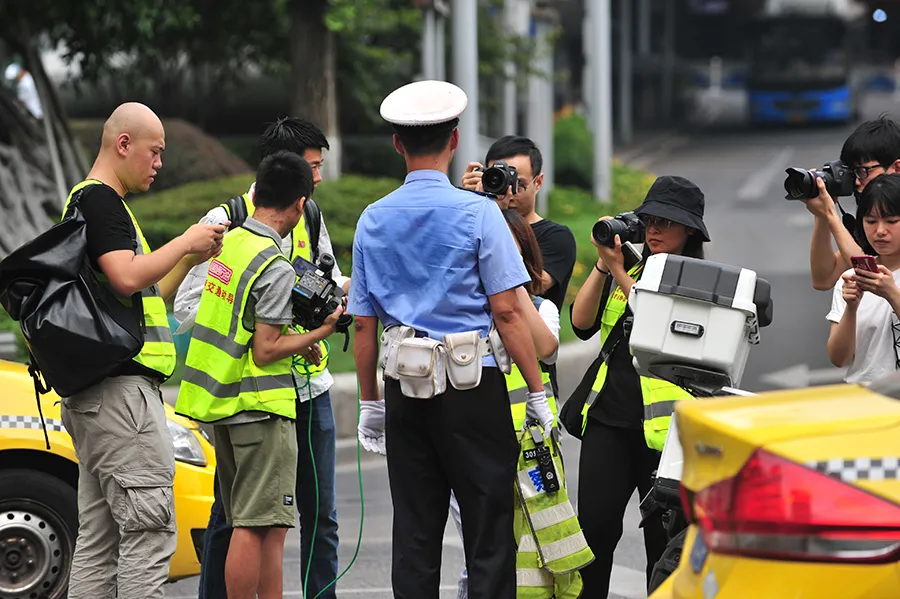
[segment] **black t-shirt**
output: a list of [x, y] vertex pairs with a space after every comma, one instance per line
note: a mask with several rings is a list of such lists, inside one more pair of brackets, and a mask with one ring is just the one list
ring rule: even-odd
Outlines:
[[87, 240], [87, 251], [93, 267], [99, 270], [98, 259], [103, 255], [112, 251], [136, 249], [136, 240], [135, 229], [122, 199], [115, 190], [104, 184], [89, 185], [82, 191], [79, 202], [86, 222]]
[[[87, 252], [92, 265], [98, 272], [102, 272], [97, 262], [100, 257], [112, 251], [136, 249], [136, 233], [131, 219], [121, 198], [115, 190], [104, 184], [86, 186], [81, 194], [79, 202], [86, 224]], [[131, 359], [109, 376], [139, 375], [160, 378], [158, 373], [144, 367]]]
[[[543, 219], [531, 225], [537, 241], [541, 254], [544, 270], [553, 277], [555, 284], [540, 296], [554, 303], [561, 314], [567, 289], [573, 270], [576, 257], [576, 246], [574, 237], [569, 228], [549, 220]], [[541, 363], [542, 370], [549, 373], [554, 392], [558, 394], [558, 382], [556, 378], [556, 365], [546, 365]]]
[[567, 289], [573, 270], [576, 258], [576, 244], [574, 236], [569, 228], [549, 220], [543, 219], [531, 225], [541, 252], [544, 270], [553, 277], [554, 285], [540, 296], [552, 301], [562, 313]]
[[[609, 357], [606, 377], [603, 389], [588, 413], [588, 417], [608, 426], [641, 430], [643, 426], [643, 402], [639, 376], [634, 368], [627, 337], [622, 337]], [[588, 340], [600, 330], [601, 318], [604, 306], [600, 305], [594, 324], [590, 329], [579, 329], [573, 325], [573, 331], [581, 340]], [[632, 315], [629, 307], [621, 318], [626, 318]]]

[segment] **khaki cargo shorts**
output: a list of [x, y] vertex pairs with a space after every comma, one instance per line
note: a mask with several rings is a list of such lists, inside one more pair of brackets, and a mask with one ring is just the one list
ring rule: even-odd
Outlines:
[[294, 421], [283, 418], [273, 417], [266, 420], [236, 424], [214, 426], [214, 436], [219, 482], [227, 522], [233, 527], [243, 528], [256, 527], [295, 527], [295, 487], [298, 449]]

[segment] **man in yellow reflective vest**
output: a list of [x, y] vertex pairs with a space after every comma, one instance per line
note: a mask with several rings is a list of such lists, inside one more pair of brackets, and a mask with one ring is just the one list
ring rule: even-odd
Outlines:
[[192, 266], [220, 253], [224, 225], [196, 225], [156, 251], [152, 251], [124, 200], [125, 195], [147, 191], [162, 163], [161, 157], [165, 147], [165, 131], [158, 117], [145, 105], [128, 102], [117, 107], [103, 126], [101, 147], [87, 178], [72, 189], [63, 213], [76, 197], [87, 224], [87, 254], [100, 279], [126, 304], [141, 299], [145, 342], [140, 352], [114, 374], [82, 392], [62, 400], [62, 421], [72, 440], [79, 463], [78, 505], [79, 528], [71, 567], [68, 598], [85, 599], [117, 596], [123, 599], [162, 598], [176, 541], [173, 489], [175, 467], [174, 454], [159, 387], [173, 372], [177, 359], [164, 303]]
[[297, 441], [295, 427], [297, 391], [292, 372], [293, 357], [330, 336], [343, 309], [339, 307], [317, 330], [291, 335], [292, 312], [291, 293], [296, 278], [293, 267], [280, 248], [280, 241], [297, 226], [313, 186], [312, 169], [297, 153], [281, 151], [262, 160], [257, 177], [254, 215], [225, 235], [221, 256], [211, 262], [197, 314], [175, 412], [198, 421], [214, 424], [218, 480], [227, 522], [233, 529], [224, 572], [228, 599], [273, 599], [282, 597], [282, 557], [286, 529], [294, 526], [294, 498], [297, 463]]
[[[301, 580], [308, 580], [307, 592], [322, 599], [335, 599], [336, 585], [332, 584], [338, 573], [338, 526], [335, 482], [336, 432], [330, 394], [333, 379], [327, 367], [327, 353], [321, 345], [304, 356], [306, 364], [295, 372], [299, 398], [296, 422], [298, 445], [295, 503], [300, 518], [301, 538]], [[314, 188], [322, 179], [320, 172], [329, 143], [320, 129], [308, 121], [288, 116], [268, 126], [259, 140], [261, 160], [281, 150], [299, 154], [312, 168]], [[225, 596], [224, 568], [232, 528], [226, 522], [219, 485], [215, 484], [214, 499], [204, 541], [198, 599], [218, 599]], [[324, 218], [312, 202], [306, 203], [303, 216], [297, 224], [281, 241], [281, 251], [293, 261], [298, 258], [315, 262], [318, 255], [334, 253]], [[208, 264], [200, 264], [191, 270], [179, 288], [174, 301], [174, 314], [180, 324], [179, 333], [192, 329], [207, 276]], [[253, 199], [256, 186], [255, 182], [247, 192], [210, 210], [200, 222], [241, 224], [248, 215], [254, 215]], [[336, 259], [332, 277], [347, 292], [351, 280], [342, 274]], [[318, 215], [318, 224], [309, 217]]]

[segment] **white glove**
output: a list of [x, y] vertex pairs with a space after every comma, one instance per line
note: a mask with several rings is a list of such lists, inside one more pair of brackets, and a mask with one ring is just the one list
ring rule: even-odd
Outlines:
[[550, 436], [554, 422], [554, 417], [549, 405], [545, 390], [533, 393], [531, 392], [527, 393], [526, 408], [526, 418], [538, 420], [541, 424], [545, 435]]
[[361, 400], [358, 430], [358, 436], [360, 443], [365, 450], [386, 456], [385, 439], [385, 404], [383, 399], [375, 401], [371, 400]]

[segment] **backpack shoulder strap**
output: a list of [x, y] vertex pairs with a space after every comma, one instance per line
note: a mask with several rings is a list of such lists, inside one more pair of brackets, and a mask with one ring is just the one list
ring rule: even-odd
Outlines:
[[229, 227], [229, 230], [239, 227], [244, 223], [248, 215], [246, 203], [242, 195], [238, 195], [230, 199], [221, 205], [225, 210], [231, 223]]
[[311, 253], [312, 263], [318, 264], [318, 250], [321, 227], [321, 211], [315, 202], [309, 197], [304, 204], [304, 217], [310, 237]]

